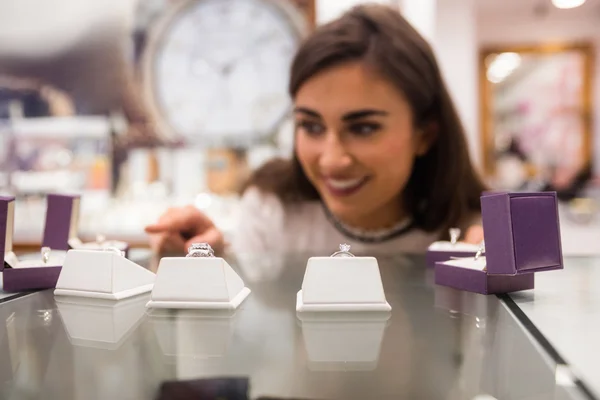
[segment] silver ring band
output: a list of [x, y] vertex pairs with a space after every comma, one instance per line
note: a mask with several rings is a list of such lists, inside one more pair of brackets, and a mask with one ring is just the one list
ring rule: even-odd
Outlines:
[[211, 246], [207, 243], [193, 243], [188, 249], [188, 253], [185, 257], [214, 257], [214, 252]]
[[461, 229], [459, 228], [450, 228], [449, 231], [450, 241], [452, 245], [456, 245], [460, 236], [461, 232]]
[[477, 260], [482, 256], [485, 255], [485, 245], [484, 241], [482, 241], [479, 248], [476, 253], [474, 259]]
[[42, 247], [41, 250], [41, 257], [44, 264], [45, 264], [49, 261], [51, 252], [51, 248], [49, 247]]
[[339, 251], [334, 252], [331, 256], [332, 257], [356, 257], [349, 251], [351, 247], [351, 246], [347, 244], [340, 244], [339, 247]]

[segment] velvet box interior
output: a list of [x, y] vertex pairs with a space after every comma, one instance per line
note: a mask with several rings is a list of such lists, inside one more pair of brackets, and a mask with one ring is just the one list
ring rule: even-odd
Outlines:
[[454, 258], [471, 257], [475, 255], [479, 247], [478, 245], [462, 242], [452, 243], [448, 241], [438, 241], [431, 244], [428, 248], [426, 255], [426, 262], [427, 266], [433, 268], [437, 262], [442, 262]]

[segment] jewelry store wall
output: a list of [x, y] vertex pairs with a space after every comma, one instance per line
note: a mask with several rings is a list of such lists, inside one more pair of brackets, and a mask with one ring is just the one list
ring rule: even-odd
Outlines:
[[[86, 241], [100, 235], [145, 246], [144, 228], [170, 206], [192, 203], [205, 211], [226, 234], [235, 226], [239, 188], [250, 171], [272, 157], [291, 154], [293, 135], [286, 89], [289, 63], [301, 38], [315, 26], [335, 18], [360, 0], [47, 0], [41, 4], [33, 0], [0, 3], [0, 192], [17, 196], [15, 244], [25, 246], [39, 244], [45, 211], [46, 192], [77, 192], [83, 194], [78, 234]], [[600, 85], [598, 63], [593, 62], [599, 43], [600, 0], [588, 0], [575, 9], [559, 9], [549, 0], [378, 0], [399, 8], [433, 45], [468, 134], [471, 155], [493, 187], [514, 190], [557, 188], [563, 197], [561, 219], [569, 235], [562, 235], [565, 252], [581, 253], [598, 247], [585, 245], [580, 234], [591, 235], [600, 228], [596, 218], [596, 180], [600, 147], [597, 143]], [[573, 111], [551, 126], [539, 126], [522, 116], [523, 104], [534, 107], [541, 96], [517, 100], [519, 124], [506, 121], [506, 115], [495, 106], [522, 93], [548, 93], [541, 90], [555, 90], [554, 98], [563, 98], [561, 89], [578, 93], [570, 103], [560, 107]], [[548, 49], [576, 51], [583, 55], [566, 66], [558, 62], [538, 63], [556, 75], [569, 66], [562, 89], [540, 85], [531, 90], [527, 79], [518, 92], [506, 87], [529, 64], [527, 76], [545, 76], [527, 54], [549, 54]], [[545, 157], [558, 152], [549, 143], [546, 152], [530, 154], [512, 146], [520, 136], [516, 132], [556, 132], [553, 137], [574, 137], [569, 157]], [[269, 62], [257, 75], [245, 67], [254, 54]], [[504, 78], [488, 77], [488, 68], [500, 68]], [[548, 112], [556, 112], [556, 104], [545, 105]]]

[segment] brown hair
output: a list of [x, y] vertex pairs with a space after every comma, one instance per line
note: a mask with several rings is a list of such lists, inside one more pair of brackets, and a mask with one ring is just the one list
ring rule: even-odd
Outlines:
[[[434, 127], [437, 132], [435, 141], [426, 154], [415, 160], [410, 178], [403, 192], [403, 204], [412, 217], [416, 226], [424, 230], [429, 231], [465, 224], [470, 216], [480, 211], [480, 196], [485, 187], [475, 171], [469, 156], [464, 130], [443, 80], [432, 49], [423, 37], [397, 12], [390, 7], [378, 5], [362, 5], [352, 9], [336, 20], [320, 27], [302, 44], [293, 61], [289, 86], [290, 95], [294, 98], [300, 87], [311, 77], [325, 69], [348, 62], [362, 62], [389, 80], [406, 98], [411, 106], [416, 128]], [[246, 187], [252, 185], [263, 191], [276, 194], [283, 202], [290, 203], [298, 201], [320, 199], [319, 194], [306, 177], [295, 154], [291, 160], [278, 159], [269, 162], [255, 172]]]

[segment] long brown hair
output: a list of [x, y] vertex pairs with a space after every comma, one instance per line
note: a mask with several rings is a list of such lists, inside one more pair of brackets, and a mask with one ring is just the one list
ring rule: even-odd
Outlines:
[[[433, 127], [437, 132], [435, 142], [426, 153], [415, 160], [409, 180], [403, 191], [403, 205], [412, 217], [416, 227], [429, 231], [463, 225], [469, 217], [480, 210], [480, 195], [485, 188], [470, 160], [464, 130], [443, 80], [433, 52], [429, 44], [401, 15], [390, 7], [379, 5], [362, 5], [352, 9], [336, 20], [320, 27], [302, 44], [293, 61], [288, 93], [294, 98], [300, 87], [311, 77], [325, 69], [348, 62], [361, 62], [378, 72], [404, 94], [412, 109], [416, 128]], [[320, 199], [319, 194], [304, 173], [295, 153], [291, 160], [278, 159], [269, 162], [255, 172], [246, 187], [252, 185], [265, 192], [274, 193], [285, 203]]]

